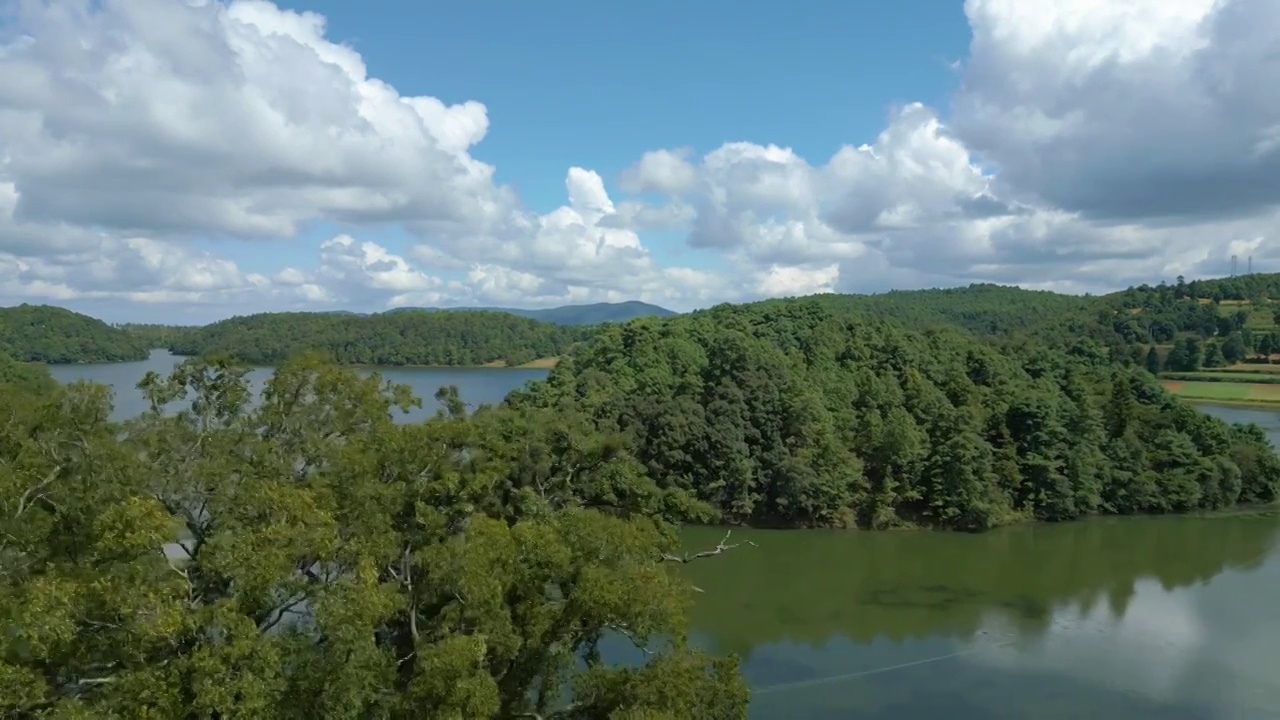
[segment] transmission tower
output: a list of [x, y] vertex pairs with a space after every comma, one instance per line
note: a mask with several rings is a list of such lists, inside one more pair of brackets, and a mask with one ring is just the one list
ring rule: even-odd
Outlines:
[[1234, 278], [1237, 274], [1237, 255], [1232, 254], [1231, 259], [1231, 269], [1230, 276]]
[[1247, 259], [1247, 274], [1252, 275], [1252, 256], [1250, 255]]

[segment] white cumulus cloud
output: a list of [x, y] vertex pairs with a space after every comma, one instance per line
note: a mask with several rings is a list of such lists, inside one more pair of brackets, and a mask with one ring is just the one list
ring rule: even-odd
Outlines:
[[[1179, 274], [1222, 273], [1231, 254], [1254, 255], [1262, 268], [1280, 258], [1280, 5], [1273, 0], [965, 1], [973, 39], [945, 108], [909, 102], [893, 109], [876, 138], [851, 138], [828, 158], [802, 158], [780, 137], [729, 142], [701, 154], [686, 146], [650, 149], [627, 168], [591, 169], [565, 157], [564, 205], [542, 214], [528, 209], [473, 152], [491, 130], [484, 97], [449, 105], [435, 97], [405, 95], [379, 77], [355, 49], [334, 40], [321, 14], [284, 10], [265, 0], [174, 2], [170, 0], [35, 0], [15, 3], [0, 45], [0, 301], [94, 302], [97, 308], [185, 307], [208, 316], [272, 308], [378, 309], [400, 305], [538, 305], [638, 298], [682, 309], [756, 297], [992, 281], [1073, 291], [1102, 291]], [[674, 235], [683, 239], [683, 251], [654, 252]], [[315, 227], [339, 228], [317, 241]]]

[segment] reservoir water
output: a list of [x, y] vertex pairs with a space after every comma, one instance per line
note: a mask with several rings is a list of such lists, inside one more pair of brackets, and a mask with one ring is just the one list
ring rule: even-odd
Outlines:
[[[476, 405], [498, 403], [511, 391], [530, 381], [545, 378], [549, 370], [513, 368], [445, 368], [388, 367], [375, 369], [385, 380], [410, 386], [423, 403], [423, 407], [405, 414], [395, 411], [394, 417], [400, 422], [415, 422], [434, 415], [438, 405], [432, 397], [440, 387], [454, 385], [458, 387], [460, 396], [467, 404]], [[136, 417], [146, 410], [147, 403], [136, 386], [149, 370], [166, 375], [185, 359], [163, 350], [153, 350], [148, 360], [134, 362], [49, 366], [53, 378], [64, 383], [85, 380], [108, 385], [113, 388], [115, 404], [114, 419], [121, 420]], [[254, 368], [247, 376], [256, 394], [273, 372], [269, 368]], [[372, 372], [373, 368], [360, 371]]]
[[[976, 536], [931, 532], [735, 531], [735, 537], [756, 543], [688, 566], [689, 579], [703, 590], [690, 616], [696, 642], [715, 652], [738, 653], [752, 690], [752, 719], [1009, 720], [1263, 720], [1280, 718], [1280, 513], [1270, 510], [1211, 517], [1125, 518], [1007, 528]], [[435, 411], [431, 396], [439, 386], [454, 384], [469, 403], [498, 402], [508, 391], [546, 375], [544, 370], [390, 368], [381, 370], [387, 379], [411, 385], [427, 407], [404, 419], [415, 420]], [[180, 358], [157, 352], [141, 363], [52, 367], [59, 381], [91, 380], [115, 386], [118, 418], [136, 415], [145, 407], [134, 386], [147, 370], [168, 371]], [[1280, 444], [1280, 413], [1208, 406], [1203, 410], [1232, 421], [1257, 422]], [[712, 528], [690, 528], [685, 533], [691, 547], [713, 546], [724, 533]], [[251, 375], [258, 386], [271, 372], [262, 368]]]

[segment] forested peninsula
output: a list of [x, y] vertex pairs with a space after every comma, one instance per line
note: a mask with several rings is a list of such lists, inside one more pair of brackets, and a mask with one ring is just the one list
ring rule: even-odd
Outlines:
[[237, 317], [173, 335], [167, 348], [175, 354], [193, 356], [221, 355], [252, 364], [274, 365], [302, 352], [317, 351], [340, 364], [395, 366], [469, 366], [492, 365], [514, 366], [566, 353], [573, 344], [591, 335], [590, 327], [562, 326], [504, 313], [485, 311], [422, 311], [390, 312], [367, 316], [342, 313], [268, 313]]
[[952, 328], [908, 331], [895, 323], [836, 313], [825, 300], [734, 305], [661, 321], [642, 320], [604, 330], [557, 366], [547, 381], [508, 397], [513, 408], [570, 409], [590, 415], [599, 433], [618, 436], [660, 485], [689, 492], [716, 508], [724, 521], [785, 526], [852, 526], [877, 528], [916, 524], [976, 531], [1026, 519], [1065, 520], [1088, 515], [1184, 512], [1275, 501], [1280, 485], [1280, 461], [1260, 428], [1227, 425], [1170, 396], [1145, 370], [1115, 362], [1106, 348], [1086, 339], [1063, 348], [998, 346]]
[[25, 304], [11, 307], [0, 307], [0, 353], [16, 360], [53, 364], [131, 361], [145, 359], [149, 353], [149, 345], [145, 340], [113, 327], [100, 320], [54, 306]]

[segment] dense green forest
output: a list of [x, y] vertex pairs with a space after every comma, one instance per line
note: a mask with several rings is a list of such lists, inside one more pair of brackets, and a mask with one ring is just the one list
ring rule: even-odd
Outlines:
[[197, 331], [201, 326], [181, 326], [160, 324], [138, 323], [126, 323], [115, 326], [130, 335], [139, 339], [150, 348], [167, 348], [183, 344], [185, 335]]
[[[1191, 371], [1249, 361], [1265, 361], [1280, 350], [1280, 328], [1274, 321], [1280, 306], [1270, 298], [1280, 291], [1280, 275], [1248, 275], [1240, 277], [1140, 286], [1106, 296], [1076, 296], [986, 284], [957, 288], [891, 292], [877, 295], [827, 294], [808, 299], [835, 314], [893, 321], [911, 330], [953, 327], [970, 331], [985, 341], [1012, 348], [1052, 347], [1064, 352], [1079, 339], [1089, 339], [1106, 348], [1118, 361], [1152, 370]], [[41, 338], [24, 337], [8, 348], [16, 357], [53, 362], [74, 362], [112, 358], [139, 359], [138, 346], [165, 347], [179, 354], [224, 354], [248, 362], [274, 364], [303, 350], [320, 350], [342, 363], [394, 365], [510, 365], [562, 354], [576, 342], [592, 336], [603, 323], [643, 316], [670, 316], [670, 311], [643, 303], [606, 303], [540, 310], [488, 309], [421, 310], [405, 309], [370, 315], [345, 312], [305, 313], [270, 313], [234, 318], [203, 327], [128, 324], [112, 329], [93, 319], [51, 307], [46, 311], [66, 314], [60, 328], [73, 319], [86, 330]], [[792, 299], [765, 301], [762, 305], [791, 303]]]
[[688, 316], [609, 327], [557, 366], [547, 381], [508, 398], [515, 408], [578, 409], [594, 417], [599, 432], [626, 436], [629, 448], [664, 487], [686, 490], [719, 509], [727, 521], [761, 524], [884, 527], [913, 523], [976, 531], [1024, 519], [1063, 520], [1087, 515], [1182, 512], [1273, 501], [1280, 486], [1280, 460], [1257, 427], [1231, 427], [1169, 396], [1146, 371], [1114, 363], [1104, 348], [1086, 339], [1066, 349], [997, 347], [956, 329], [904, 330], [895, 324], [838, 313], [821, 299], [728, 306]]
[[148, 355], [149, 346], [142, 340], [95, 318], [54, 306], [25, 304], [17, 306], [0, 308], [0, 353], [22, 361], [56, 364], [65, 363], [115, 362], [145, 359]]
[[655, 316], [662, 317], [674, 315], [673, 311], [654, 305], [637, 301], [628, 301], [617, 303], [598, 303], [579, 305], [570, 305], [545, 309], [531, 309], [488, 307], [454, 308], [444, 309], [416, 308], [401, 308], [387, 312], [423, 311], [452, 312], [470, 312], [481, 311], [506, 313], [549, 323], [565, 325], [592, 325], [610, 322], [624, 322], [641, 317]]
[[4, 354], [0, 354], [0, 387], [10, 386], [23, 388], [24, 390], [40, 394], [46, 394], [54, 391], [59, 386], [49, 374], [46, 366], [40, 363], [35, 363], [16, 361]]
[[[711, 511], [678, 489], [658, 487], [632, 457], [573, 413], [491, 408], [466, 416], [454, 389], [440, 393], [449, 411], [428, 422], [396, 425], [392, 413], [415, 402], [406, 390], [304, 357], [280, 367], [253, 408], [243, 369], [191, 359], [166, 378], [150, 374], [141, 384], [154, 409], [124, 425], [111, 424], [108, 388], [82, 383], [48, 392], [48, 376], [0, 386], [5, 418], [0, 425], [0, 716], [15, 718], [404, 718], [708, 718], [743, 718], [748, 697], [735, 660], [710, 657], [688, 647], [684, 619], [693, 589], [672, 567], [721, 553], [729, 543], [689, 555], [678, 548], [672, 520], [707, 519]], [[608, 664], [598, 647], [605, 637], [645, 649], [649, 660], [640, 668]], [[187, 395], [187, 410], [165, 414], [160, 408]]]
[[478, 311], [472, 312], [403, 311], [366, 316], [330, 313], [267, 313], [233, 318], [173, 336], [169, 349], [177, 355], [222, 355], [253, 364], [277, 364], [303, 351], [319, 351], [341, 364], [381, 365], [472, 366], [491, 364], [519, 365], [540, 358], [559, 355], [590, 334], [590, 328], [559, 326], [503, 313]]
[[[675, 529], [687, 522], [882, 528], [917, 525], [975, 531], [1028, 519], [1060, 521], [1096, 514], [1176, 513], [1274, 502], [1280, 489], [1280, 460], [1260, 427], [1225, 424], [1173, 398], [1102, 338], [1039, 335], [1075, 322], [1106, 336], [1117, 298], [1073, 299], [983, 286], [901, 295], [896, 302], [844, 296], [771, 301], [590, 328], [558, 326], [500, 313], [278, 314], [250, 316], [168, 335], [177, 351], [223, 355], [186, 361], [168, 378], [149, 373], [140, 385], [152, 409], [126, 424], [111, 423], [109, 389], [87, 383], [56, 387], [42, 365], [0, 361], [0, 602], [0, 714], [14, 717], [513, 718], [744, 718], [748, 695], [734, 658], [716, 659], [689, 647], [685, 622], [693, 589], [672, 567], [741, 550], [728, 538], [699, 552], [680, 549]], [[444, 410], [428, 422], [396, 424], [392, 413], [418, 403], [404, 388], [329, 363], [509, 364], [564, 353], [550, 377], [470, 415], [454, 387], [436, 394]], [[254, 363], [282, 362], [256, 404], [242, 369], [227, 356]], [[635, 644], [649, 660], [638, 667], [610, 663], [607, 642]], [[126, 337], [143, 345], [151, 328]]]
[[1179, 276], [1174, 284], [1136, 286], [1104, 298], [1110, 314], [1101, 316], [1108, 323], [1117, 343], [1126, 346], [1119, 354], [1154, 371], [1192, 372], [1205, 368], [1218, 368], [1245, 362], [1270, 362], [1273, 355], [1280, 352], [1280, 329], [1276, 322], [1280, 307], [1280, 274], [1252, 274], [1236, 277], [1187, 281]]
[[[829, 294], [814, 296], [810, 299], [820, 306], [837, 313], [864, 315], [894, 320], [905, 327], [917, 329], [946, 326], [960, 327], [985, 337], [1008, 337], [1059, 322], [1065, 317], [1084, 318], [1097, 314], [1099, 307], [1098, 297], [1066, 295], [1045, 291], [1032, 291], [1016, 287], [987, 284], [973, 284], [967, 287], [890, 292], [871, 295], [849, 294]], [[764, 301], [766, 306], [771, 303], [786, 304], [796, 299]]]

